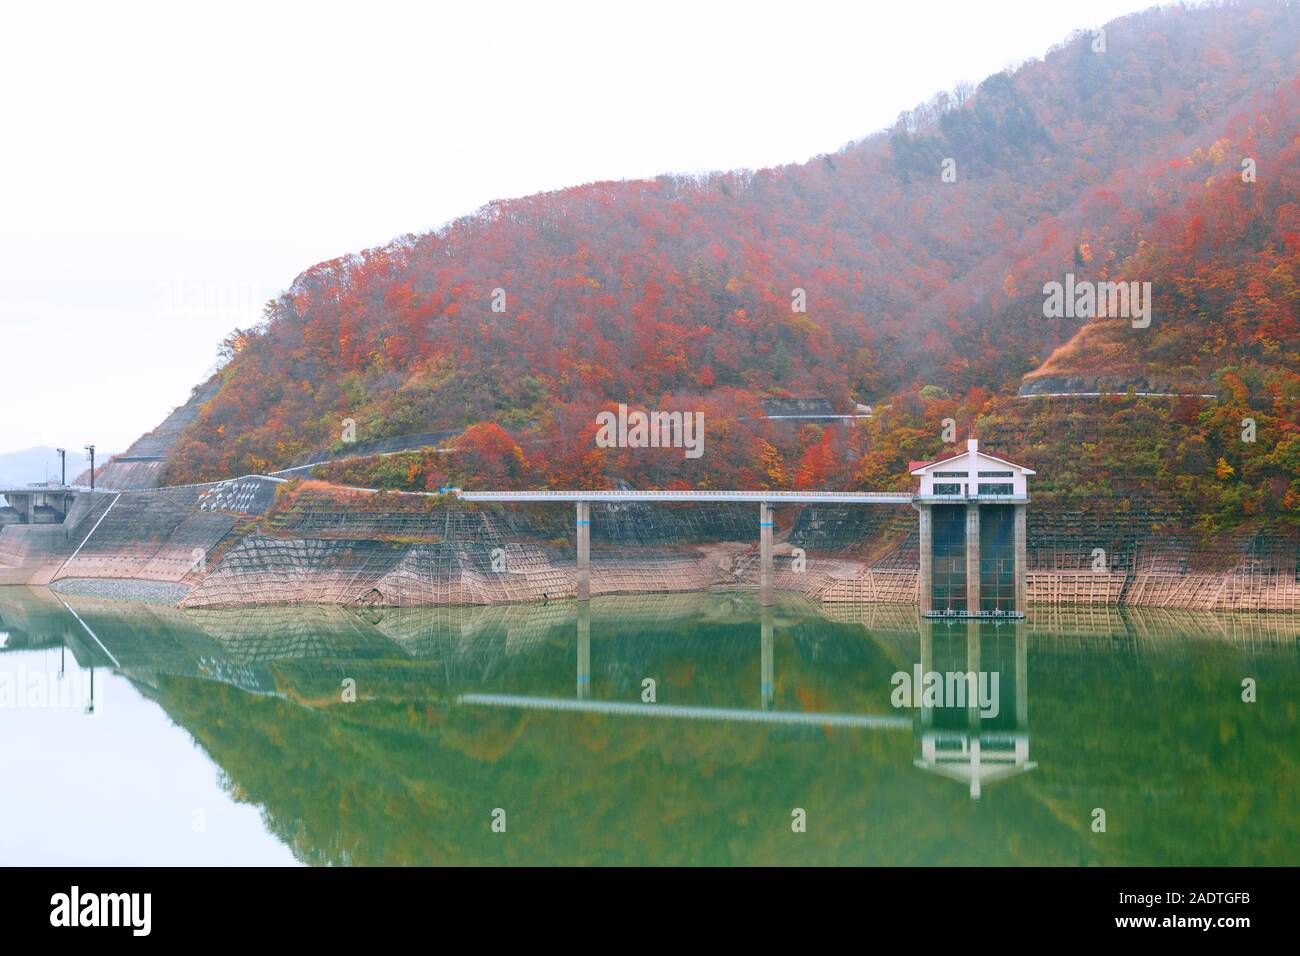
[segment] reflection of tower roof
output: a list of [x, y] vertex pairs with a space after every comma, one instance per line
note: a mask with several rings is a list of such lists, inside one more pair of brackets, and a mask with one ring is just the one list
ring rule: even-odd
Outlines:
[[967, 784], [972, 798], [978, 799], [985, 784], [999, 781], [1034, 769], [1037, 764], [1028, 760], [1028, 733], [1018, 732], [978, 734], [946, 731], [928, 731], [922, 737], [922, 758], [913, 761], [917, 767]]

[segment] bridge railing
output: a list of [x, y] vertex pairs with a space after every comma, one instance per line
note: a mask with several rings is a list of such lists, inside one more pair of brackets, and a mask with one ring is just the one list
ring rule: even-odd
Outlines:
[[480, 491], [456, 490], [457, 497], [467, 501], [498, 502], [598, 502], [607, 501], [630, 502], [636, 501], [655, 502], [818, 503], [859, 504], [905, 504], [912, 500], [913, 494], [905, 492], [829, 492], [710, 490], [619, 491], [615, 490], [568, 491]]

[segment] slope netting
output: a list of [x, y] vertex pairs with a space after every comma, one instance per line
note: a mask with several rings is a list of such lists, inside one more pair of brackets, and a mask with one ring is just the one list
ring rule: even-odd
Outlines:
[[[85, 540], [58, 576], [139, 578], [197, 585], [185, 602], [191, 606], [314, 603], [373, 606], [547, 601], [576, 593], [576, 525], [573, 505], [447, 507], [427, 497], [352, 493], [345, 500], [309, 489], [277, 505], [278, 483], [256, 478], [104, 496], [81, 515], [55, 550], [59, 561]], [[1267, 528], [1208, 535], [1192, 530], [1194, 515], [1135, 507], [1114, 513], [1027, 511], [1029, 603], [1162, 606], [1175, 608], [1300, 610], [1300, 537]], [[601, 503], [592, 506], [592, 594], [752, 588], [757, 584], [758, 507], [746, 504]], [[916, 513], [908, 506], [777, 506], [774, 585], [829, 601], [915, 602], [919, 557]], [[934, 525], [936, 608], [963, 606], [967, 555], [960, 514]], [[1001, 594], [1009, 588], [1005, 547], [979, 553], [983, 592]], [[10, 545], [9, 564], [36, 559]]]

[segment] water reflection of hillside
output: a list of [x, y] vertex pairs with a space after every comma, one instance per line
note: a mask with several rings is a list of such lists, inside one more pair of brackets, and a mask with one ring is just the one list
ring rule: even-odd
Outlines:
[[[790, 597], [765, 615], [751, 595], [628, 596], [578, 604], [353, 611], [320, 607], [183, 611], [76, 599], [66, 608], [48, 592], [0, 592], [0, 625], [11, 647], [68, 645], [83, 666], [110, 667], [131, 677], [212, 755], [240, 797], [263, 807], [269, 827], [310, 862], [1035, 863], [1286, 862], [1300, 840], [1300, 809], [1288, 783], [1297, 772], [1296, 717], [1284, 702], [1296, 685], [1296, 620], [1278, 616], [1184, 614], [1152, 610], [1041, 614], [1022, 624], [921, 624], [913, 608], [818, 606]], [[890, 704], [891, 675], [918, 665], [943, 669], [979, 666], [1002, 673], [1000, 719], [989, 723], [967, 713], [900, 712]], [[1261, 703], [1243, 706], [1236, 690], [1243, 674], [1261, 681]], [[510, 812], [509, 838], [488, 832], [488, 816], [498, 806]], [[1087, 826], [1097, 805], [1118, 822], [1102, 839]], [[793, 806], [809, 811], [809, 831], [795, 838], [788, 826]], [[640, 701], [644, 678], [657, 680], [658, 704]], [[356, 680], [357, 703], [342, 701], [342, 679]]]

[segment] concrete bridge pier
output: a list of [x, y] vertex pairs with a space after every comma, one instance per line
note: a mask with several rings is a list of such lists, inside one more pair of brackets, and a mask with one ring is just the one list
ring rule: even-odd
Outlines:
[[772, 540], [773, 522], [771, 505], [763, 501], [760, 505], [760, 605], [765, 608], [770, 607], [773, 603], [772, 593], [773, 563]]
[[577, 600], [587, 602], [590, 598], [590, 504], [586, 501], [577, 501], [576, 506], [577, 566]]

